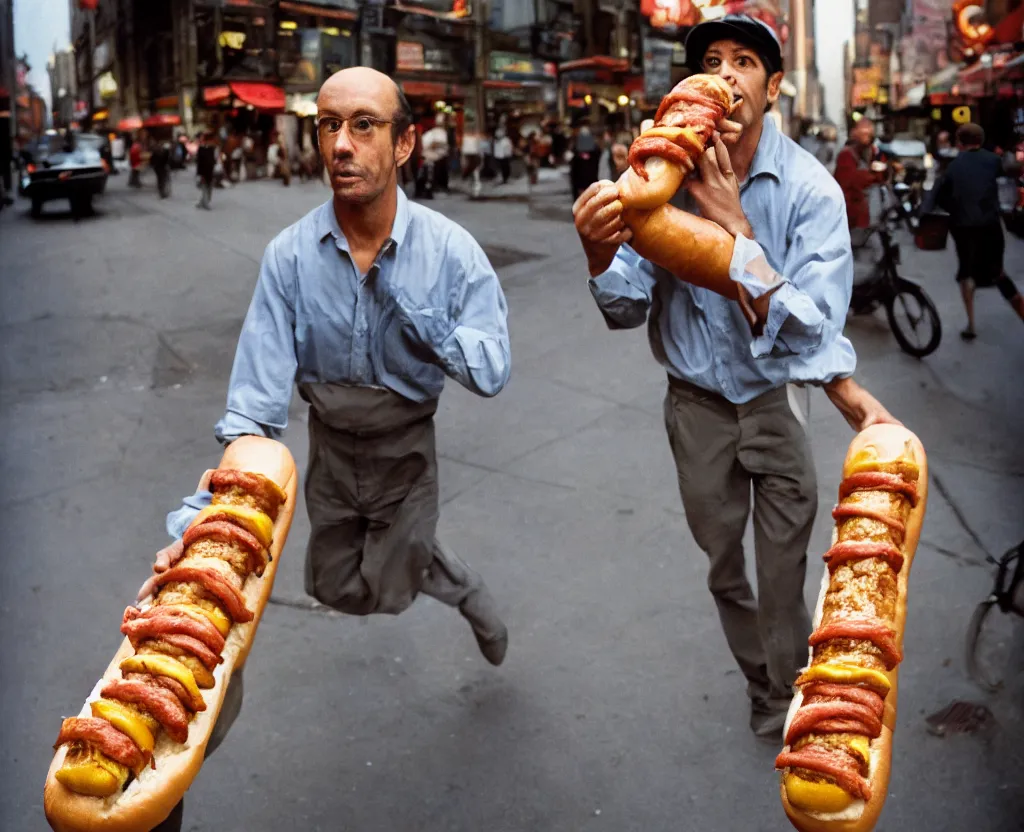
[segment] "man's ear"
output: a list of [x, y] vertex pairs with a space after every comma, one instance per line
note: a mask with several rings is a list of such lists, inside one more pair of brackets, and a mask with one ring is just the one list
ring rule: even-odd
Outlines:
[[780, 71], [774, 73], [769, 77], [767, 87], [767, 100], [770, 105], [774, 105], [778, 99], [780, 94], [780, 89], [781, 83], [784, 77], [784, 73]]
[[403, 133], [399, 136], [395, 146], [395, 157], [397, 166], [400, 167], [408, 161], [415, 147], [415, 126], [410, 124]]

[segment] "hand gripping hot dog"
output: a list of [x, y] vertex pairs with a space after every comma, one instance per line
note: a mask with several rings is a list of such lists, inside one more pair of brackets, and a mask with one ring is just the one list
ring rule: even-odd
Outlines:
[[63, 720], [44, 790], [44, 809], [51, 827], [58, 832], [147, 832], [166, 818], [197, 776], [233, 670], [243, 666], [268, 599], [294, 512], [297, 476], [293, 459], [283, 443], [249, 435], [233, 442], [224, 453], [219, 467], [202, 484], [213, 493], [212, 504], [195, 518], [183, 537], [183, 558], [157, 578], [158, 590], [138, 607], [127, 608], [120, 627], [126, 638], [78, 716]]
[[733, 108], [733, 95], [728, 83], [718, 76], [699, 74], [684, 79], [663, 100], [656, 115], [654, 126], [643, 133], [632, 143], [629, 153], [630, 168], [616, 182], [623, 207], [623, 221], [633, 234], [630, 245], [641, 256], [686, 281], [715, 291], [731, 299], [737, 299], [736, 287], [728, 275], [735, 239], [718, 224], [695, 216], [668, 204], [705, 150], [718, 124]]
[[898, 425], [875, 425], [858, 434], [851, 443], [844, 464], [838, 504], [833, 511], [835, 524], [810, 639], [810, 664], [796, 681], [797, 692], [786, 720], [783, 752], [777, 757], [776, 768], [781, 771], [781, 800], [791, 823], [802, 832], [869, 832], [875, 827], [886, 797], [895, 727], [898, 666], [901, 661], [910, 567], [918, 542], [927, 502], [927, 464], [924, 449], [915, 435]]

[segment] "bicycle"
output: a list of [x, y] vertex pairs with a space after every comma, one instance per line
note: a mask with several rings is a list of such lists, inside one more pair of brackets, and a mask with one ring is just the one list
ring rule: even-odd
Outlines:
[[990, 692], [998, 691], [1003, 684], [995, 665], [1006, 665], [1007, 654], [1013, 639], [1013, 618], [992, 619], [991, 614], [994, 609], [1024, 617], [1024, 540], [1016, 546], [1010, 549], [997, 560], [990, 556], [986, 556], [986, 561], [998, 567], [993, 591], [975, 610], [968, 626], [966, 640], [966, 667], [970, 678], [981, 687]]
[[872, 229], [864, 245], [875, 235], [879, 238], [882, 253], [870, 279], [853, 286], [850, 308], [855, 315], [871, 313], [880, 306], [884, 306], [889, 325], [901, 349], [909, 355], [919, 358], [927, 356], [936, 350], [941, 340], [942, 332], [941, 321], [935, 304], [918, 283], [902, 276], [897, 272], [901, 260], [899, 244], [893, 239], [901, 223], [905, 223], [910, 230], [910, 217], [903, 205], [898, 201], [883, 212], [882, 221]]

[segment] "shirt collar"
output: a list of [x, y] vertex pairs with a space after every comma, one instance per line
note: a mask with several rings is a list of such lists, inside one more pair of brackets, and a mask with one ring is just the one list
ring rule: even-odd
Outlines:
[[753, 158], [748, 176], [748, 182], [763, 174], [769, 175], [780, 181], [781, 179], [778, 163], [778, 155], [780, 140], [779, 132], [773, 119], [767, 116], [763, 120], [762, 132]]
[[[332, 236], [340, 249], [348, 250], [347, 240], [338, 222], [333, 207], [333, 199], [329, 199], [321, 208], [317, 220], [317, 239], [321, 242], [325, 241], [328, 236]], [[400, 246], [406, 237], [410, 222], [409, 201], [402, 188], [398, 188], [396, 213], [389, 242], [384, 245], [385, 250], [393, 242], [396, 246]]]

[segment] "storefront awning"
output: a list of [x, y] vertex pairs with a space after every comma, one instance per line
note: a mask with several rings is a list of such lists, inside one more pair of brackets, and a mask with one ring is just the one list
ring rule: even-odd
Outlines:
[[353, 21], [358, 19], [358, 13], [350, 8], [344, 3], [335, 4], [328, 0], [320, 0], [320, 4], [315, 5], [310, 3], [296, 2], [289, 0], [281, 0], [279, 7], [281, 11], [299, 14], [315, 15], [326, 18]]
[[179, 115], [175, 114], [155, 114], [147, 117], [142, 123], [142, 126], [146, 128], [160, 127], [177, 126], [181, 124], [181, 119]]
[[616, 72], [628, 72], [631, 63], [626, 59], [618, 59], [607, 56], [596, 56], [565, 62], [559, 65], [559, 72], [565, 72], [577, 70], [606, 70]]
[[394, 2], [394, 9], [410, 14], [426, 16], [454, 23], [471, 24], [472, 20], [469, 16], [468, 8], [463, 5], [461, 9], [448, 12], [442, 12], [434, 9], [418, 6], [413, 3], [408, 4], [400, 2]]
[[994, 33], [993, 42], [1001, 44], [1012, 44], [1018, 41], [1024, 40], [1024, 6], [1020, 6], [1014, 11], [1010, 13], [994, 27]]
[[132, 116], [119, 120], [117, 127], [118, 132], [129, 132], [141, 129], [144, 126], [141, 117], [136, 116]]
[[926, 83], [927, 90], [929, 94], [936, 93], [949, 93], [958, 79], [960, 71], [962, 67], [958, 64], [954, 64], [949, 66], [929, 77]]
[[216, 105], [224, 103], [233, 95], [245, 104], [266, 112], [274, 112], [283, 111], [285, 107], [285, 93], [282, 88], [271, 84], [260, 82], [243, 82], [239, 81], [220, 86], [203, 88], [203, 102], [208, 105]]

